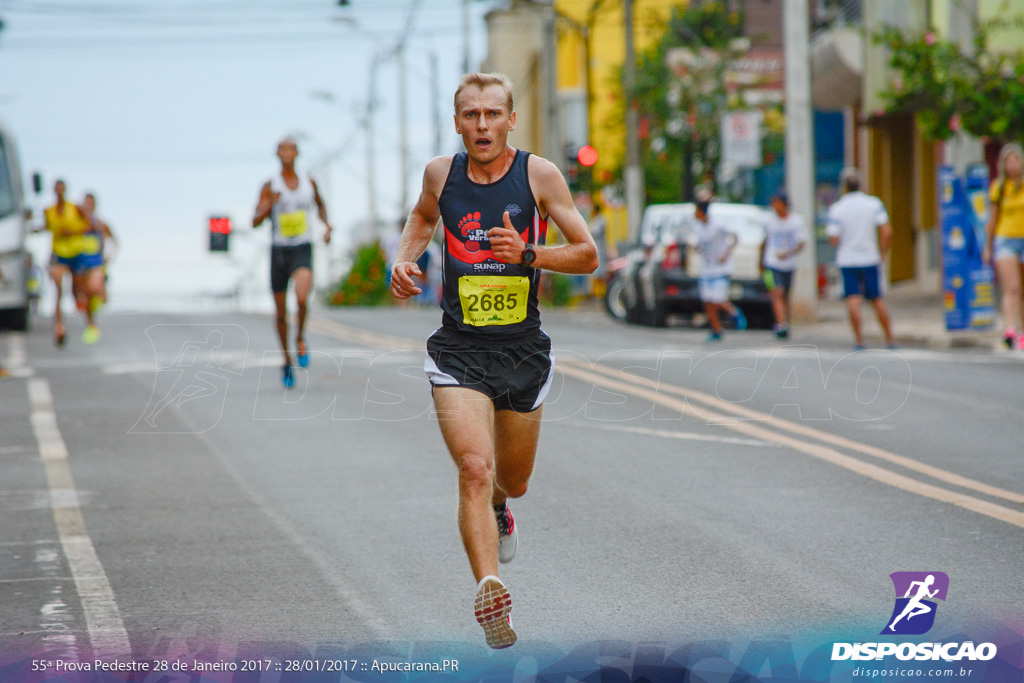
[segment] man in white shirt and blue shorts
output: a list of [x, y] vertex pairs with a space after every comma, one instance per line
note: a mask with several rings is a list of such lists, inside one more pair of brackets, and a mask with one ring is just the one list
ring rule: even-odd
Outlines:
[[829, 208], [826, 232], [832, 245], [837, 248], [836, 263], [842, 274], [850, 321], [854, 333], [856, 351], [864, 348], [860, 310], [861, 301], [866, 298], [874, 309], [889, 347], [894, 349], [896, 345], [892, 331], [890, 317], [884, 298], [881, 277], [881, 265], [888, 251], [892, 234], [888, 213], [880, 199], [862, 192], [859, 171], [849, 167], [843, 171], [839, 179], [846, 193]]
[[790, 212], [788, 196], [784, 190], [780, 190], [772, 197], [771, 204], [775, 214], [768, 219], [764, 225], [765, 237], [762, 247], [761, 262], [765, 281], [771, 297], [774, 316], [776, 321], [773, 330], [776, 336], [781, 339], [787, 338], [789, 329], [788, 323], [789, 315], [788, 297], [791, 290], [794, 272], [797, 267], [799, 254], [804, 249], [808, 239], [806, 226], [802, 217], [797, 214]]

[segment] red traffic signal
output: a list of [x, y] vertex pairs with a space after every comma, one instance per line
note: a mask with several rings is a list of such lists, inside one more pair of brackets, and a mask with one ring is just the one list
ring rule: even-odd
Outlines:
[[582, 165], [588, 167], [593, 166], [598, 160], [598, 151], [590, 145], [584, 145], [577, 151], [577, 161]]
[[209, 222], [209, 229], [211, 233], [215, 233], [227, 235], [231, 233], [231, 223], [230, 218], [224, 217], [210, 217]]

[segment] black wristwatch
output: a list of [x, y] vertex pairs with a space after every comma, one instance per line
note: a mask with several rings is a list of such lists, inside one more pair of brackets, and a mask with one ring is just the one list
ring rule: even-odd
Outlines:
[[535, 261], [537, 255], [533, 245], [527, 242], [521, 256], [521, 265], [531, 266]]

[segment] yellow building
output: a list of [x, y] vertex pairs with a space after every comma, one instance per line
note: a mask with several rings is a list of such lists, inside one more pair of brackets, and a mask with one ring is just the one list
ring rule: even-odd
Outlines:
[[[599, 157], [595, 169], [597, 179], [619, 164], [625, 152], [625, 128], [622, 116], [622, 91], [620, 75], [625, 53], [625, 35], [622, 0], [554, 0], [556, 37], [557, 85], [565, 144], [570, 148], [589, 143], [599, 151]], [[634, 0], [634, 44], [638, 54], [658, 41], [664, 33], [673, 8], [687, 6], [685, 0]]]
[[[552, 4], [513, 0], [507, 7], [487, 13], [488, 52], [483, 69], [508, 74], [515, 86], [515, 102], [519, 117], [516, 130], [509, 138], [511, 144], [540, 153], [564, 169], [568, 154], [588, 143], [600, 153], [594, 171], [598, 187], [611, 181], [610, 169], [619, 166], [625, 153], [625, 124], [622, 114], [623, 92], [620, 75], [625, 53], [623, 0], [553, 0]], [[652, 46], [664, 33], [673, 8], [685, 8], [687, 0], [633, 0], [634, 43], [637, 54]], [[623, 202], [606, 195], [595, 200], [606, 205], [604, 241], [609, 255], [629, 234]], [[587, 216], [589, 200], [583, 197], [581, 208]]]

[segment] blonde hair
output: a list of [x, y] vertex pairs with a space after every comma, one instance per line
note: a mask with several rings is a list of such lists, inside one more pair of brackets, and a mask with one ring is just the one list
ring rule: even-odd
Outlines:
[[468, 87], [476, 87], [482, 90], [489, 86], [496, 85], [502, 87], [505, 92], [508, 112], [510, 114], [514, 111], [513, 98], [513, 85], [509, 77], [501, 73], [478, 73], [465, 74], [461, 79], [454, 96], [454, 105], [455, 113], [458, 114], [458, 102], [460, 94]]
[[[1008, 156], [1012, 154], [1016, 154], [1024, 165], [1024, 150], [1018, 143], [1008, 143], [1000, 150], [998, 165], [998, 176], [1000, 184], [1004, 184], [1007, 180], [1005, 167], [1005, 163]], [[1022, 179], [1018, 177], [1017, 182], [1018, 187], [1022, 184]]]

